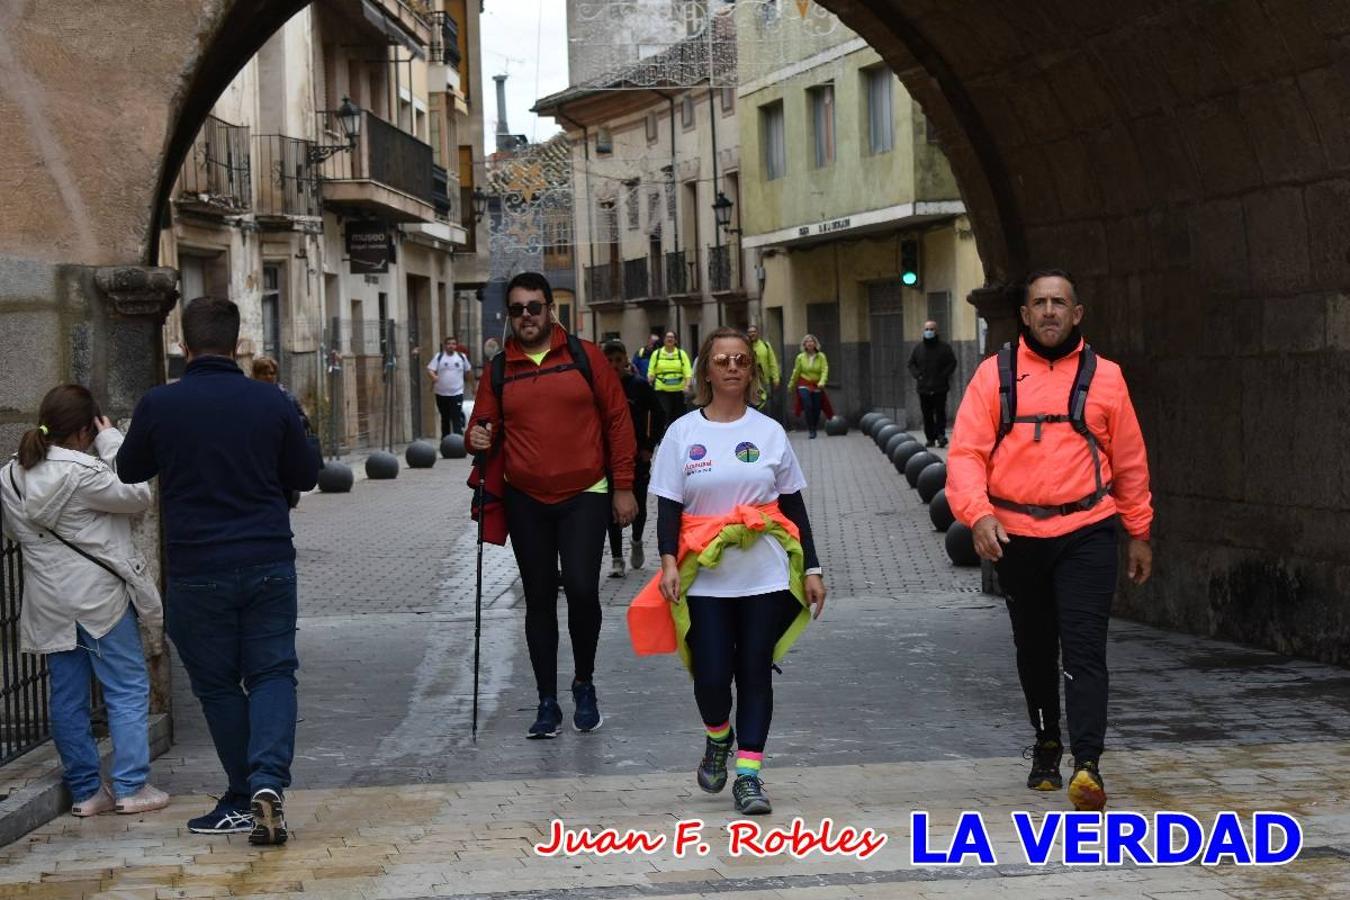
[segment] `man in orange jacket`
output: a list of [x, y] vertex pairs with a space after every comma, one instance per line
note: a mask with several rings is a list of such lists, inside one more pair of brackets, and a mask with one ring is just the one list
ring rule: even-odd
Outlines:
[[1067, 272], [1044, 269], [1029, 276], [1020, 313], [1025, 327], [1019, 342], [979, 365], [957, 413], [948, 463], [947, 498], [957, 519], [972, 528], [977, 554], [995, 563], [1011, 618], [1019, 676], [1036, 737], [1028, 786], [1039, 791], [1062, 788], [1059, 677], [1062, 651], [1066, 708], [1075, 770], [1068, 793], [1076, 809], [1100, 810], [1107, 800], [1098, 765], [1104, 742], [1108, 685], [1106, 645], [1109, 614], [1118, 574], [1117, 519], [1129, 536], [1126, 573], [1135, 584], [1143, 584], [1151, 574], [1150, 526], [1153, 518], [1146, 449], [1120, 366], [1094, 354], [1077, 329], [1085, 313]]

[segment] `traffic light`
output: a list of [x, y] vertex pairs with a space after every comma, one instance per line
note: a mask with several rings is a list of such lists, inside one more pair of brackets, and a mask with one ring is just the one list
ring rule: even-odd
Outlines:
[[920, 250], [919, 241], [914, 239], [906, 239], [901, 241], [900, 248], [900, 279], [904, 287], [918, 288], [920, 282]]

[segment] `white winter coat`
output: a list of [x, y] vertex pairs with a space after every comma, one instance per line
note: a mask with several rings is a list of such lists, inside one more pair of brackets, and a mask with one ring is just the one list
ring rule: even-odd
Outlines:
[[[124, 436], [115, 429], [106, 429], [95, 438], [95, 456], [57, 446], [50, 447], [46, 460], [27, 470], [12, 460], [0, 469], [0, 501], [3, 505], [3, 532], [22, 546], [24, 590], [19, 626], [20, 646], [25, 653], [45, 654], [75, 649], [77, 622], [96, 640], [109, 632], [123, 617], [130, 601], [151, 641], [150, 652], [156, 655], [162, 648], [163, 613], [159, 593], [132, 541], [130, 516], [148, 509], [153, 495], [147, 484], [127, 485], [115, 473], [115, 458]], [[53, 537], [53, 531], [94, 557], [106, 563], [125, 579], [127, 584]]]

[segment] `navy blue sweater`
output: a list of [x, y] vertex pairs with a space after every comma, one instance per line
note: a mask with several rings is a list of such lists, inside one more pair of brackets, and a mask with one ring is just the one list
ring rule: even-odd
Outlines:
[[231, 358], [205, 355], [190, 362], [181, 381], [152, 389], [138, 402], [129, 431], [117, 457], [117, 474], [126, 483], [144, 482], [158, 475], [167, 547], [167, 567], [170, 575], [202, 574], [295, 559], [286, 491], [313, 489], [321, 459], [310, 449], [296, 408], [276, 385], [248, 379]]

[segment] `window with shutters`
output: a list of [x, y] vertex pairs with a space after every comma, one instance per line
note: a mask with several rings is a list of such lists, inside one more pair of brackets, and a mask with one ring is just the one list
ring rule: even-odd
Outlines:
[[871, 154], [875, 155], [891, 151], [894, 146], [893, 89], [895, 77], [888, 67], [881, 65], [862, 70], [865, 86], [867, 109], [868, 147]]
[[760, 132], [765, 180], [775, 180], [786, 175], [786, 156], [784, 110], [782, 100], [759, 107]]

